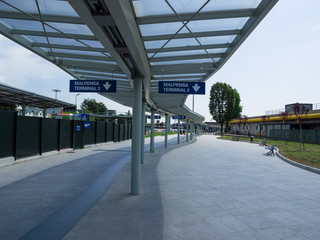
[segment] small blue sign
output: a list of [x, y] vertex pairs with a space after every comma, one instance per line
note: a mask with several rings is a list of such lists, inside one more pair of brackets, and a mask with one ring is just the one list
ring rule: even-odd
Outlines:
[[81, 130], [81, 126], [76, 125], [78, 126], [76, 126], [76, 131], [80, 131]]
[[[155, 114], [154, 119], [161, 119], [161, 115], [156, 115]], [[148, 115], [148, 119], [151, 119], [151, 117], [152, 116]]]
[[90, 129], [90, 122], [85, 122], [84, 127], [86, 129]]
[[205, 94], [205, 82], [190, 82], [170, 81], [159, 81], [158, 89], [158, 93], [175, 94]]
[[176, 116], [172, 116], [172, 119], [181, 119], [179, 120], [183, 119], [182, 120], [186, 119], [186, 116], [182, 115], [178, 115]]
[[116, 80], [70, 80], [69, 92], [116, 92]]
[[84, 121], [88, 121], [89, 119], [89, 114], [81, 114], [80, 119]]

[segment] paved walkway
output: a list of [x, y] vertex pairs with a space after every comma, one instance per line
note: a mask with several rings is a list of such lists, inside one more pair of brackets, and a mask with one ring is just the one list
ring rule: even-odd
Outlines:
[[[319, 239], [320, 233], [320, 175], [292, 166], [275, 157], [264, 156], [265, 149], [255, 144], [217, 140], [215, 136], [203, 135], [193, 142], [156, 149], [155, 153], [145, 153], [145, 162], [141, 170], [141, 193], [138, 197], [130, 195], [130, 163], [126, 164], [107, 192], [77, 223], [64, 237], [64, 239], [126, 239], [130, 240], [141, 239], [246, 239]], [[111, 159], [123, 159], [128, 153], [130, 142], [96, 147], [73, 153], [66, 153], [0, 169], [1, 182], [0, 197], [0, 239], [16, 239], [22, 236], [26, 239], [27, 232], [44, 224], [50, 216], [54, 215], [83, 193], [85, 189], [91, 189], [94, 181], [101, 176], [112, 166]]]

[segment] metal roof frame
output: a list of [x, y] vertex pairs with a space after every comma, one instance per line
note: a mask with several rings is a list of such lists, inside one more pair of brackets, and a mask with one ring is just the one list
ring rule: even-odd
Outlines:
[[[24, 4], [34, 3], [34, 0], [25, 0], [14, 7], [15, 1], [9, 0], [0, 0], [0, 33], [42, 57], [53, 63], [76, 79], [114, 79], [118, 81], [118, 93], [106, 93], [100, 94], [126, 106], [132, 106], [133, 81], [136, 76], [143, 78], [143, 88], [144, 98], [149, 109], [154, 109], [160, 113], [185, 115], [190, 119], [196, 122], [202, 122], [205, 118], [185, 107], [184, 104], [188, 95], [162, 95], [158, 93], [157, 85], [159, 81], [165, 80], [184, 81], [205, 81], [221, 68], [245, 40], [277, 2], [279, 0], [257, 0], [257, 5], [247, 6], [234, 9], [213, 9], [190, 12], [172, 10], [164, 13], [144, 16], [136, 14], [135, 1], [127, 0], [103, 0], [81, 1], [75, 0], [61, 1], [51, 0], [46, 2], [54, 2], [54, 6], [70, 4], [69, 8], [70, 14], [63, 15], [58, 9], [47, 9], [43, 14], [35, 9], [29, 12], [23, 8]], [[201, 23], [209, 20], [220, 21], [235, 21], [238, 19], [246, 21], [240, 28], [236, 25], [228, 28], [204, 30], [193, 29], [188, 32], [165, 32], [148, 34], [142, 28], [150, 26], [168, 24], [187, 25], [195, 21]], [[59, 30], [59, 26], [52, 27], [52, 24], [65, 24], [77, 27], [86, 27], [90, 28], [90, 33], [63, 30]], [[33, 26], [36, 21], [40, 21], [47, 30]], [[25, 22], [34, 27], [26, 29], [20, 24]], [[161, 42], [171, 40], [169, 45], [161, 48]], [[105, 9], [92, 9], [92, 6], [99, 6]], [[196, 39], [200, 44], [188, 43]], [[220, 41], [214, 41], [215, 36]], [[13, 21], [16, 25], [10, 25]], [[177, 45], [175, 41], [181, 41]], [[180, 44], [183, 40], [186, 44]], [[141, 1], [142, 6], [145, 1]], [[47, 37], [47, 41], [42, 40]]]

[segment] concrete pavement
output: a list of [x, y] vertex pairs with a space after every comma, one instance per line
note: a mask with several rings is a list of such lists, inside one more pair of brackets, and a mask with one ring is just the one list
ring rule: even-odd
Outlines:
[[[146, 152], [145, 161], [141, 168], [141, 193], [138, 197], [130, 195], [130, 163], [126, 164], [109, 189], [63, 238], [66, 239], [169, 239], [319, 239], [320, 209], [320, 175], [295, 167], [275, 157], [264, 156], [265, 149], [255, 144], [219, 140], [213, 135], [204, 135], [190, 143], [174, 144], [156, 149], [154, 154]], [[38, 226], [82, 194], [85, 189], [90, 189], [93, 182], [104, 174], [111, 165], [106, 159], [122, 159], [128, 152], [130, 142], [126, 142], [107, 146], [95, 147], [74, 153], [61, 154], [63, 160], [58, 165], [55, 159], [50, 157], [8, 167], [0, 168], [1, 179], [0, 200], [0, 239], [16, 239], [23, 236], [32, 229]]]

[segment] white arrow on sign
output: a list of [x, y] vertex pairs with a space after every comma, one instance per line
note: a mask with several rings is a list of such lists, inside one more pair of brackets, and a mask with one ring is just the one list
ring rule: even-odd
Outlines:
[[192, 86], [196, 93], [200, 88], [201, 86], [198, 85], [198, 84], [194, 84], [196, 85]]
[[106, 82], [106, 83], [102, 85], [105, 87], [106, 91], [110, 88], [112, 84], [111, 84], [108, 82]]

